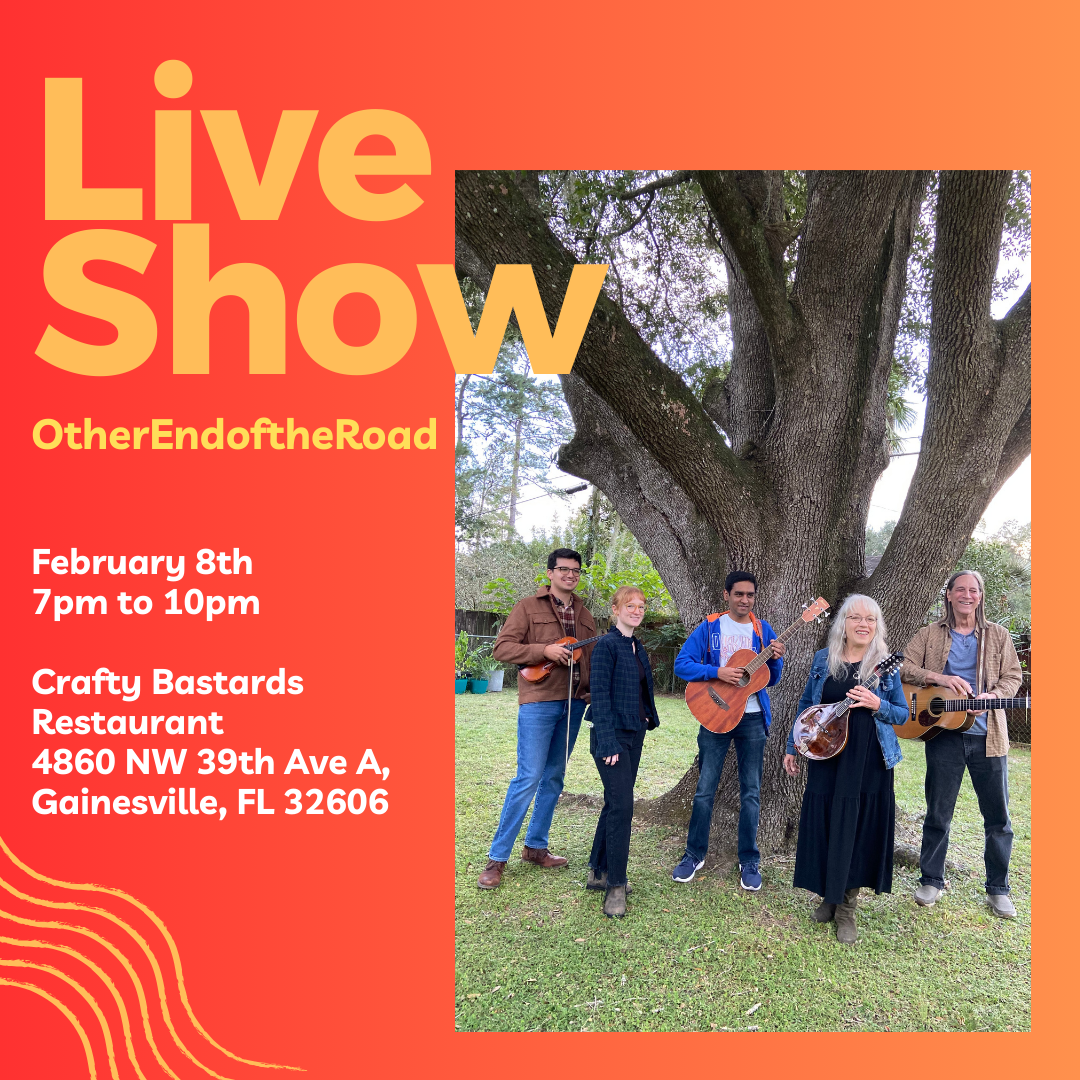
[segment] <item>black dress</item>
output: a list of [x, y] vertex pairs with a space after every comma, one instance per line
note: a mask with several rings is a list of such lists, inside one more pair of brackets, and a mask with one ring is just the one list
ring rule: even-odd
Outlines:
[[[858, 887], [871, 887], [876, 893], [891, 892], [895, 815], [893, 771], [886, 768], [872, 712], [860, 706], [849, 711], [849, 732], [846, 747], [829, 761], [808, 761], [808, 780], [801, 811], [793, 886], [813, 891], [829, 903], [843, 903], [845, 892]], [[851, 676], [842, 682], [828, 677], [822, 691], [822, 703], [839, 702], [858, 679], [858, 664], [850, 666]]]

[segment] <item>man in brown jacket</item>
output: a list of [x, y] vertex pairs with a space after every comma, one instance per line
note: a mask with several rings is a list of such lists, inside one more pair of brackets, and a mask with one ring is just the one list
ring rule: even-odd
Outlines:
[[[925, 791], [927, 809], [924, 821], [920, 862], [922, 877], [914, 898], [921, 906], [933, 906], [944, 888], [944, 870], [952, 817], [965, 769], [969, 772], [984, 821], [985, 841], [986, 894], [993, 913], [1004, 918], [1014, 918], [1017, 912], [1009, 894], [1008, 870], [1013, 836], [1008, 810], [1008, 739], [1005, 712], [999, 708], [976, 713], [974, 725], [966, 732], [944, 730], [925, 745], [926, 768]], [[956, 571], [947, 581], [944, 618], [918, 631], [904, 650], [903, 681], [921, 685], [937, 685], [968, 697], [999, 698], [1012, 696], [1022, 683], [1022, 670], [1008, 629], [985, 619], [983, 605], [984, 582], [978, 571]]]
[[596, 622], [579, 597], [573, 595], [581, 576], [581, 555], [572, 549], [560, 548], [550, 553], [547, 562], [550, 585], [515, 605], [497, 637], [492, 655], [499, 661], [531, 666], [549, 661], [554, 665], [549, 675], [538, 683], [519, 678], [517, 772], [509, 786], [487, 864], [478, 881], [479, 888], [497, 889], [530, 804], [536, 800], [525, 838], [522, 860], [547, 868], [567, 866], [568, 859], [549, 853], [548, 834], [556, 804], [562, 791], [566, 762], [574, 746], [588, 698], [590, 645], [584, 649], [580, 661], [573, 665], [573, 687], [568, 683], [570, 649], [553, 643], [566, 636], [581, 640], [597, 636]]

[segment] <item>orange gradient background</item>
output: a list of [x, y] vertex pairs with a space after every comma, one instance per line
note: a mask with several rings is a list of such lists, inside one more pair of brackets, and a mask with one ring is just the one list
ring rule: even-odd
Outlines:
[[[1062, 1073], [1077, 951], [1069, 917], [1077, 892], [1067, 765], [1033, 769], [1037, 820], [1034, 1027], [1031, 1035], [764, 1035], [764, 1046], [744, 1036], [456, 1035], [453, 1030], [453, 704], [450, 694], [453, 373], [415, 266], [453, 260], [453, 172], [456, 167], [1031, 167], [1037, 260], [1035, 513], [1055, 498], [1055, 531], [1037, 524], [1036, 625], [1051, 626], [1042, 567], [1068, 565], [1076, 524], [1066, 439], [1077, 384], [1069, 305], [1075, 104], [1065, 7], [990, 3], [870, 8], [854, 3], [752, 7], [546, 4], [541, 7], [414, 5], [396, 15], [366, 4], [112, 4], [92, 10], [64, 1], [40, 13], [9, 16], [5, 72], [5, 379], [0, 427], [6, 507], [0, 588], [6, 625], [4, 753], [0, 756], [0, 835], [34, 870], [70, 882], [95, 882], [131, 893], [163, 918], [177, 943], [194, 1014], [219, 1043], [243, 1057], [304, 1068], [310, 1078], [665, 1070], [676, 1057], [699, 1068], [769, 1075], [819, 1068], [908, 1076], [914, 1071]], [[101, 342], [102, 325], [62, 310], [44, 293], [40, 266], [53, 242], [84, 225], [42, 219], [43, 78], [83, 77], [86, 184], [144, 188], [144, 213], [153, 213], [153, 109], [238, 109], [259, 170], [283, 108], [320, 111], [279, 222], [239, 222], [200, 120], [193, 118], [193, 221], [210, 221], [211, 270], [236, 261], [262, 262], [281, 278], [288, 302], [288, 374], [248, 376], [246, 311], [238, 299], [218, 303], [211, 318], [211, 375], [171, 375], [171, 225], [153, 221], [110, 223], [160, 244], [144, 276], [98, 263], [91, 275], [141, 296], [157, 314], [159, 347], [147, 363], [127, 375], [91, 379], [56, 370], [33, 356], [46, 324]], [[202, 429], [223, 415], [227, 427], [289, 416], [310, 429], [347, 416], [367, 425], [420, 427], [438, 417], [437, 451], [38, 451], [29, 432], [41, 416], [128, 428], [157, 416]], [[392, 369], [362, 378], [334, 375], [305, 357], [294, 324], [298, 294], [318, 271], [348, 261], [387, 266], [411, 287], [420, 317], [412, 351]], [[433, 174], [408, 181], [425, 201], [411, 216], [388, 224], [352, 221], [331, 207], [317, 183], [317, 145], [334, 120], [363, 108], [395, 109], [417, 122], [431, 146]], [[161, 795], [175, 777], [47, 777], [29, 767], [43, 745], [79, 747], [188, 747], [184, 781], [230, 807], [224, 822], [180, 816], [40, 817], [29, 808], [35, 789]], [[144, 676], [141, 700], [66, 698], [70, 712], [221, 712], [225, 737], [33, 737], [30, 710], [60, 704], [30, 691], [34, 669], [87, 674], [101, 666]], [[175, 587], [259, 595], [259, 617], [164, 617], [164, 578], [33, 578], [31, 549], [92, 554], [185, 554], [189, 572]], [[0, 1075], [61, 1080], [87, 1075], [84, 1053], [69, 1022], [42, 998], [0, 986]], [[153, 698], [147, 685], [154, 666], [190, 673], [273, 674], [282, 666], [305, 679], [301, 697]], [[387, 815], [284, 816], [285, 787], [377, 787], [370, 773], [350, 775], [367, 746], [390, 771]], [[201, 746], [272, 754], [276, 776], [245, 777], [243, 786], [264, 787], [275, 816], [236, 815], [237, 777], [195, 776]], [[53, 620], [33, 615], [35, 586], [110, 596], [110, 615]], [[198, 577], [192, 568], [198, 547], [250, 554], [252, 577]], [[282, 777], [292, 748], [349, 758], [349, 776]], [[193, 69], [193, 90], [173, 103], [153, 91], [154, 68], [175, 57]], [[225, 1077], [298, 1075], [231, 1063], [176, 1020], [191, 1050]], [[359, 344], [375, 332], [372, 311], [354, 297], [337, 312], [341, 335]], [[1068, 762], [1067, 710], [1041, 715], [1039, 744]], [[146, 617], [113, 614], [119, 589], [153, 596], [156, 610]], [[68, 917], [32, 908], [0, 892], [0, 908], [42, 919]], [[206, 1075], [172, 1050], [165, 1055], [182, 1078]], [[88, 1023], [93, 1015], [56, 981], [48, 985]], [[1062, 641], [1061, 688], [1071, 686], [1068, 640]], [[121, 1076], [134, 1075], [118, 1046]]]

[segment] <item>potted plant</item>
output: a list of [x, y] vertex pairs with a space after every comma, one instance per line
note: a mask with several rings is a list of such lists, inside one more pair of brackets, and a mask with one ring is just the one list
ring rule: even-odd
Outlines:
[[466, 668], [469, 654], [469, 642], [467, 632], [463, 630], [458, 635], [455, 642], [455, 694], [465, 694], [468, 684], [468, 673]]
[[468, 691], [474, 694], [485, 694], [488, 689], [488, 673], [492, 664], [487, 646], [481, 646], [468, 652], [466, 659], [465, 667], [468, 673]]
[[501, 692], [503, 688], [505, 668], [499, 661], [492, 661], [487, 673], [489, 682], [488, 687], [488, 692]]

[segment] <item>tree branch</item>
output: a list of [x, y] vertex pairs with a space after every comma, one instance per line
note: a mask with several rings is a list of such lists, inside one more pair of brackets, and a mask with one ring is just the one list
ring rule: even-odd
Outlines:
[[[685, 383], [653, 353], [615, 303], [602, 293], [589, 323], [573, 371], [598, 393], [678, 484], [693, 494], [699, 510], [723, 533], [755, 528], [769, 501], [771, 486], [753, 468], [736, 458]], [[559, 311], [575, 260], [516, 189], [511, 174], [505, 172], [461, 172], [457, 173], [456, 224], [458, 235], [483, 263], [488, 277], [498, 263], [531, 263], [551, 327], [556, 321], [551, 313]]]
[[[575, 434], [570, 442], [561, 447], [556, 461], [561, 470], [590, 481], [605, 493], [650, 558], [670, 592], [685, 623], [691, 626], [723, 602], [722, 590], [727, 567], [727, 555], [716, 532], [672, 478], [644, 449], [613, 411], [583, 380], [573, 374], [562, 377], [565, 396], [574, 420]], [[739, 566], [760, 565], [760, 551], [747, 547], [739, 552]], [[747, 545], [752, 545], [757, 536], [747, 536]]]
[[775, 257], [766, 232], [770, 211], [778, 222], [782, 216], [782, 206], [773, 206], [769, 199], [759, 200], [755, 206], [745, 192], [753, 190], [753, 177], [744, 178], [740, 185], [738, 174], [722, 171], [699, 171], [696, 176], [722, 235], [736, 260], [760, 313], [773, 348], [781, 346], [796, 335], [799, 325], [795, 311], [788, 299], [783, 267], [782, 250], [779, 259]]
[[992, 482], [990, 498], [995, 496], [1005, 482], [1031, 453], [1031, 399], [1018, 419], [1007, 439], [998, 464], [997, 472]]
[[994, 322], [989, 313], [1009, 186], [1010, 173], [942, 173], [938, 200], [928, 377], [928, 398], [920, 457], [897, 527], [873, 578], [875, 596], [888, 596], [892, 618], [905, 633], [914, 629], [956, 561], [993, 495], [1030, 450], [1030, 288], [1002, 321]]
[[621, 193], [616, 196], [619, 200], [626, 200], [637, 197], [643, 194], [654, 192], [661, 189], [679, 185], [688, 182], [694, 178], [691, 170], [681, 170], [664, 177], [659, 178], [630, 191]]

